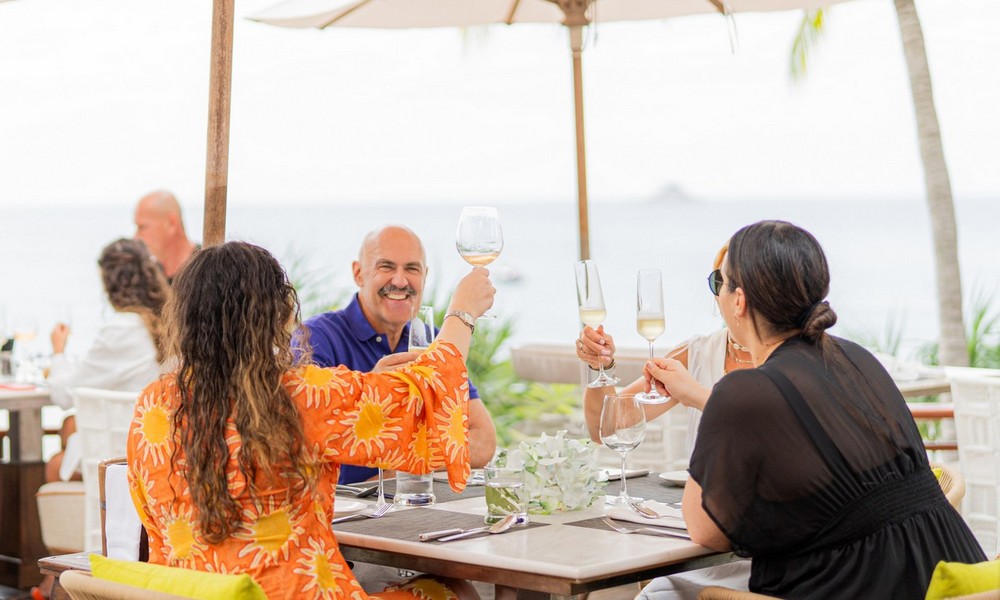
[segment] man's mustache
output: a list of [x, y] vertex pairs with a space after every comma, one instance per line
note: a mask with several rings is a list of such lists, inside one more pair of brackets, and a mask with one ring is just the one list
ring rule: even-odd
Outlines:
[[399, 293], [403, 293], [407, 294], [411, 296], [415, 296], [417, 292], [412, 286], [399, 287], [389, 284], [380, 289], [379, 293], [381, 296], [385, 296], [389, 294]]

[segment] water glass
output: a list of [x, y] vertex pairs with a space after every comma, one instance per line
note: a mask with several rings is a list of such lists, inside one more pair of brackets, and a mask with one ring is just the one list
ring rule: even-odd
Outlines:
[[435, 336], [434, 314], [434, 310], [432, 306], [423, 305], [415, 308], [414, 313], [409, 325], [408, 351], [420, 351], [429, 347]]
[[508, 515], [516, 515], [518, 524], [528, 522], [528, 491], [525, 486], [523, 469], [519, 468], [491, 466], [487, 466], [484, 470], [486, 488], [485, 493], [487, 507], [486, 524], [496, 523]]
[[433, 473], [421, 474], [415, 474], [396, 470], [396, 488], [393, 500], [396, 505], [419, 506], [428, 506], [434, 504], [436, 499], [433, 489]]

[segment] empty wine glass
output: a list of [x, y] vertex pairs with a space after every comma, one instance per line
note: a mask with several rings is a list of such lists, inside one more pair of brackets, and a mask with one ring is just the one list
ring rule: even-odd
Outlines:
[[[607, 316], [600, 279], [596, 263], [590, 260], [578, 261], [575, 269], [580, 321], [595, 329], [601, 325]], [[617, 384], [620, 380], [609, 376], [605, 373], [602, 360], [598, 357], [599, 376], [587, 386], [593, 389]]]
[[[654, 347], [653, 343], [663, 332], [665, 328], [661, 272], [657, 269], [643, 269], [638, 272], [637, 279], [637, 329], [640, 335], [648, 341], [650, 359], [654, 358]], [[668, 401], [670, 397], [661, 395], [656, 389], [655, 385], [651, 385], [650, 391], [635, 395], [639, 402], [650, 404], [660, 404]]]
[[600, 439], [604, 445], [620, 453], [621, 457], [621, 483], [619, 495], [607, 503], [626, 506], [631, 502], [642, 500], [628, 496], [626, 472], [626, 455], [644, 440], [646, 425], [644, 409], [634, 394], [615, 394], [605, 396], [600, 417]]
[[495, 207], [470, 206], [462, 209], [456, 236], [456, 246], [459, 253], [465, 261], [474, 266], [486, 266], [497, 258], [503, 247], [503, 236], [498, 211]]
[[384, 472], [382, 468], [378, 467], [377, 497], [375, 505], [376, 509], [383, 507], [384, 505], [391, 504], [385, 499], [384, 484]]

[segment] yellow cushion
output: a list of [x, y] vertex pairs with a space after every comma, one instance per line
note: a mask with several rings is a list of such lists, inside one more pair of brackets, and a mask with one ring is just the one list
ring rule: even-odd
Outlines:
[[974, 564], [967, 564], [941, 561], [937, 564], [924, 600], [938, 600], [1000, 589], [1000, 560], [995, 560]]
[[90, 554], [92, 576], [149, 590], [165, 592], [200, 600], [213, 600], [221, 598], [248, 600], [268, 600], [262, 589], [249, 575], [227, 575], [132, 561], [124, 561], [111, 559], [95, 554]]
[[942, 475], [943, 469], [940, 467], [934, 467], [933, 469], [932, 467], [932, 472], [936, 478], [936, 479], [940, 481]]

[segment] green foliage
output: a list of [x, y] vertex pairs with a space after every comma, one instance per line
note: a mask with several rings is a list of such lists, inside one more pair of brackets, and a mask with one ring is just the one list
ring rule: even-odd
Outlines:
[[797, 33], [794, 39], [790, 54], [790, 74], [793, 81], [800, 81], [806, 76], [808, 58], [818, 42], [824, 31], [825, 19], [824, 9], [805, 10]]
[[324, 312], [340, 307], [348, 302], [352, 291], [343, 289], [333, 291], [330, 282], [332, 278], [330, 272], [324, 269], [320, 269], [309, 265], [306, 256], [293, 247], [289, 247], [284, 254], [281, 261], [298, 296], [303, 319]]
[[[989, 292], [977, 286], [974, 290], [967, 312], [970, 314], [968, 319], [967, 344], [969, 359], [969, 366], [983, 368], [1000, 368], [1000, 315], [992, 309], [993, 300], [996, 288]], [[928, 364], [940, 364], [938, 343], [932, 343], [924, 346], [919, 353], [920, 360]]]
[[[545, 415], [570, 415], [577, 411], [580, 404], [580, 394], [578, 386], [567, 384], [548, 385], [534, 382], [526, 382], [517, 378], [510, 359], [508, 345], [514, 332], [516, 319], [512, 317], [501, 318], [477, 320], [476, 327], [467, 361], [470, 379], [474, 382], [487, 409], [493, 418], [496, 428], [499, 446], [503, 448], [513, 448], [526, 437], [518, 431], [517, 426], [530, 421], [536, 421]], [[441, 324], [450, 302], [450, 297], [434, 300], [436, 323]], [[436, 294], [428, 291], [424, 297], [436, 299]]]
[[905, 318], [891, 313], [886, 322], [881, 335], [873, 334], [869, 330], [854, 329], [848, 328], [845, 337], [873, 351], [896, 356], [899, 351], [903, 337]]

